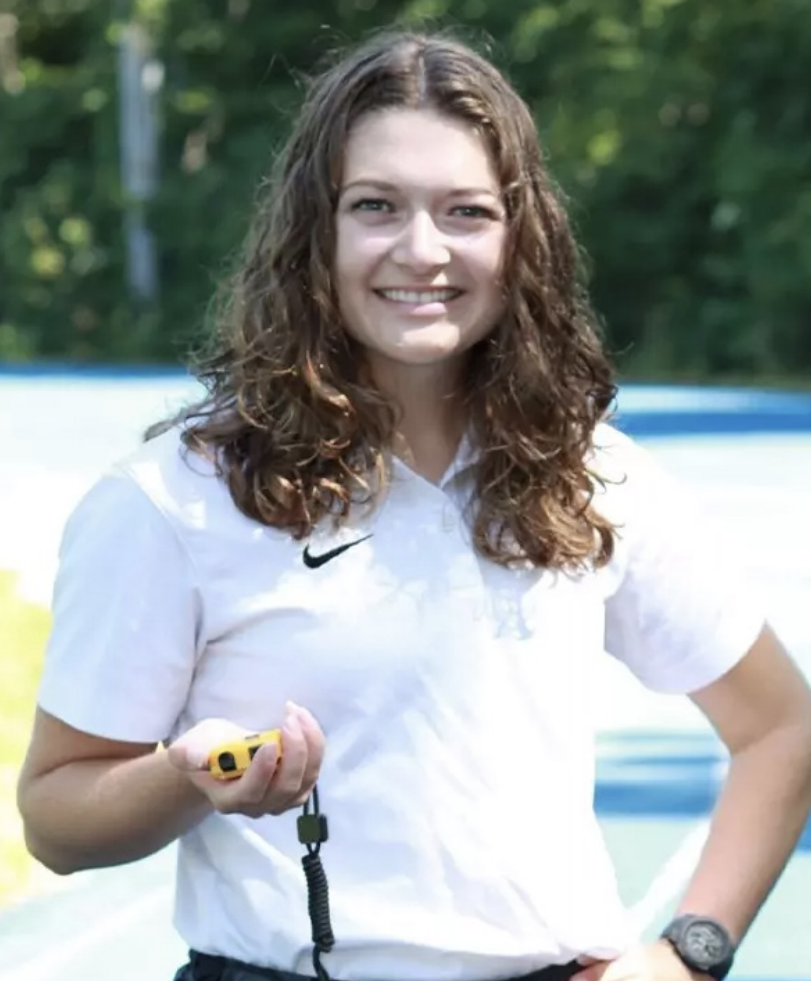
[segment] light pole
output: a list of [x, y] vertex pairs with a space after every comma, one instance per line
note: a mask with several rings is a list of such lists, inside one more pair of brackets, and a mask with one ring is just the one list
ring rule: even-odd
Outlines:
[[119, 104], [119, 139], [121, 175], [125, 198], [124, 211], [127, 281], [131, 293], [139, 304], [150, 305], [157, 299], [159, 288], [156, 252], [154, 238], [146, 223], [146, 209], [156, 190], [158, 178], [158, 143], [155, 101], [163, 80], [162, 65], [151, 57], [151, 47], [148, 35], [132, 14], [131, 0], [118, 0], [117, 6], [120, 18], [118, 57]]

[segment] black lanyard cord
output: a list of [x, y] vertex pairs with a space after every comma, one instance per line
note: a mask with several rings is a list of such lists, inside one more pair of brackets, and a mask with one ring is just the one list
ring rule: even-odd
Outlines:
[[299, 841], [306, 846], [307, 854], [301, 858], [307, 884], [309, 916], [312, 930], [313, 952], [313, 963], [317, 981], [330, 981], [330, 976], [321, 962], [321, 955], [332, 950], [335, 942], [330, 915], [328, 882], [320, 858], [321, 844], [328, 840], [328, 828], [326, 816], [320, 813], [317, 787], [314, 787], [311, 796], [303, 805], [303, 813], [298, 819], [297, 825]]

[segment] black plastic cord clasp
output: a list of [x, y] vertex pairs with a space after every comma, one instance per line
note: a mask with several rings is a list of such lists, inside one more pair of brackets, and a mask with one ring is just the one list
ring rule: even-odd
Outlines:
[[302, 814], [297, 820], [297, 824], [298, 838], [301, 843], [307, 845], [319, 845], [328, 840], [328, 825], [326, 815], [320, 814]]

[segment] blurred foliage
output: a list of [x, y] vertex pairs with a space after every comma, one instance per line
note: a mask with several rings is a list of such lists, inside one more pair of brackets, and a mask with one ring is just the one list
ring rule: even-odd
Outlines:
[[[0, 0], [0, 358], [56, 357], [116, 360], [176, 360], [200, 326], [216, 279], [244, 235], [255, 187], [297, 108], [301, 77], [322, 53], [390, 23], [460, 25], [468, 39], [480, 40], [529, 101], [536, 115], [553, 172], [570, 197], [570, 208], [593, 270], [592, 291], [620, 364], [627, 374], [743, 376], [811, 373], [811, 90], [811, 8], [806, 0], [549, 0], [312, 0], [295, 4], [266, 0], [123, 0], [117, 6], [86, 0]], [[161, 179], [148, 219], [159, 247], [161, 298], [153, 310], [136, 305], [127, 293], [118, 151], [117, 24], [110, 13], [135, 16], [147, 27], [165, 72], [160, 95]]]
[[9, 573], [0, 571], [0, 622], [3, 626], [0, 650], [0, 677], [4, 678], [0, 691], [0, 905], [12, 894], [16, 894], [31, 884], [31, 876], [39, 871], [24, 847], [21, 823], [16, 806], [16, 783], [30, 735], [43, 655], [50, 623], [48, 610], [24, 602], [16, 592], [14, 577]]

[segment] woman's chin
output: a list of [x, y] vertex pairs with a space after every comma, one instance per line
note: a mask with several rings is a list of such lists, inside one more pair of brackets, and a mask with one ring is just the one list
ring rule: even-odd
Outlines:
[[[462, 358], [468, 349], [458, 344], [435, 344], [404, 345], [385, 352], [380, 352], [377, 356], [381, 356], [389, 362], [407, 367], [436, 367], [446, 364], [450, 365]], [[376, 354], [372, 354], [373, 361]]]

